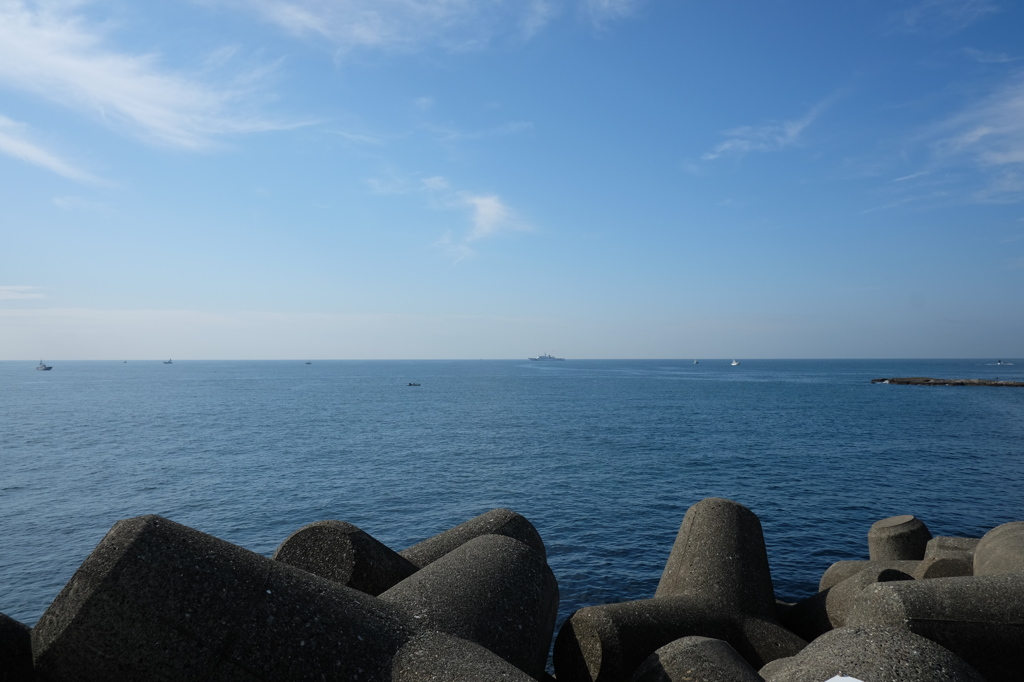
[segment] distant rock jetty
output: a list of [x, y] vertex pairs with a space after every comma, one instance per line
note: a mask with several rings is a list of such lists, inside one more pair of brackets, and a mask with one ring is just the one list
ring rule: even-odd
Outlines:
[[[351, 524], [324, 520], [296, 530], [270, 559], [156, 515], [117, 522], [32, 629], [0, 613], [0, 680], [59, 682], [74, 680], [361, 680], [367, 682], [553, 682], [546, 669], [558, 606], [558, 588], [537, 529], [515, 512], [498, 508], [398, 553]], [[836, 562], [823, 574], [818, 593], [794, 605], [775, 600], [760, 519], [741, 503], [710, 497], [688, 509], [653, 598], [580, 608], [562, 625], [554, 644], [553, 665], [558, 682], [822, 682], [840, 674], [864, 681], [898, 679], [904, 682], [1019, 682], [1024, 638], [1024, 521], [1001, 525], [980, 538], [932, 537], [924, 523], [910, 514], [877, 521], [867, 532], [868, 560]]]
[[941, 379], [925, 377], [904, 377], [900, 378], [884, 378], [872, 379], [870, 383], [881, 384], [888, 384], [934, 386], [993, 386], [1016, 387], [1024, 387], [1024, 382], [993, 379]]

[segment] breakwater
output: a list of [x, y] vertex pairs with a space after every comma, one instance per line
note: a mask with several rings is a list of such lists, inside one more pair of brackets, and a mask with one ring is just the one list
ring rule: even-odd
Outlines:
[[505, 508], [488, 512], [397, 552], [350, 523], [320, 521], [295, 530], [269, 558], [153, 514], [115, 523], [32, 629], [0, 616], [0, 678], [8, 680], [215, 680], [522, 681], [551, 679], [546, 665], [553, 637], [554, 676], [561, 682], [668, 682], [696, 672], [698, 679], [782, 682], [820, 682], [840, 673], [860, 679], [1003, 681], [1019, 680], [1024, 624], [1024, 522], [1004, 523], [979, 538], [932, 537], [923, 521], [907, 514], [879, 520], [867, 530], [868, 561], [837, 561], [822, 575], [818, 593], [794, 604], [776, 601], [760, 520], [744, 505], [722, 498], [707, 498], [687, 509], [653, 598], [580, 608], [554, 633], [560, 593], [541, 537], [529, 520]]
[[878, 384], [912, 385], [919, 386], [991, 386], [1014, 387], [1024, 387], [1024, 382], [998, 379], [945, 379], [926, 377], [898, 377], [894, 378], [881, 378], [873, 379], [871, 383]]

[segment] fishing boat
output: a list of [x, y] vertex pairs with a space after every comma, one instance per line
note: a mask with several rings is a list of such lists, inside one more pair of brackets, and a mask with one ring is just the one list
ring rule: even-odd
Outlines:
[[172, 364], [172, 360], [170, 358], [168, 361], [164, 361], [163, 364]]
[[52, 366], [47, 365], [41, 360], [39, 364], [38, 366], [37, 364], [36, 370], [40, 370], [45, 371], [52, 370]]

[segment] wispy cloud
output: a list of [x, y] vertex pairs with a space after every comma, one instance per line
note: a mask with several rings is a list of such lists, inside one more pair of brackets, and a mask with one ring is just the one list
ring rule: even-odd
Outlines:
[[457, 262], [477, 255], [477, 244], [482, 240], [494, 237], [505, 233], [531, 231], [532, 226], [520, 219], [501, 197], [495, 194], [478, 194], [467, 192], [458, 192], [447, 199], [447, 205], [451, 208], [468, 212], [469, 228], [461, 230], [447, 230], [439, 242], [447, 254]]
[[46, 297], [41, 291], [39, 287], [31, 286], [7, 285], [0, 285], [0, 300], [46, 299]]
[[585, 10], [596, 25], [601, 26], [611, 21], [625, 18], [635, 13], [639, 7], [643, 4], [643, 0], [584, 0], [583, 5]]
[[30, 164], [35, 165], [72, 180], [89, 183], [97, 183], [101, 182], [99, 178], [61, 157], [32, 140], [28, 126], [0, 115], [0, 152]]
[[1005, 203], [1024, 201], [1024, 72], [1018, 72], [988, 95], [971, 104], [962, 111], [936, 126], [926, 137], [933, 154], [932, 164], [943, 169], [965, 166], [975, 174], [976, 181], [972, 196], [976, 201]]
[[833, 98], [816, 105], [806, 114], [798, 119], [763, 124], [755, 126], [743, 126], [725, 131], [727, 139], [702, 156], [703, 160], [708, 161], [729, 156], [740, 157], [753, 152], [771, 152], [780, 151], [799, 143], [804, 130], [814, 122], [831, 103]]
[[185, 75], [163, 67], [155, 54], [128, 54], [110, 46], [106, 27], [88, 21], [81, 11], [92, 0], [0, 0], [0, 85], [26, 91], [127, 130], [148, 141], [188, 149], [208, 148], [218, 136], [288, 128], [295, 125], [270, 120], [250, 111], [256, 106], [258, 91], [269, 73], [266, 66], [240, 68], [218, 79], [209, 70], [223, 71], [234, 62], [234, 51], [229, 49], [213, 54], [201, 75]]
[[436, 244], [457, 261], [476, 255], [476, 247], [480, 242], [506, 233], [532, 231], [533, 227], [519, 216], [500, 195], [493, 193], [483, 193], [464, 190], [455, 186], [444, 176], [410, 177], [392, 173], [385, 176], [371, 179], [367, 182], [374, 192], [384, 195], [422, 195], [428, 197], [430, 205], [435, 209], [460, 213], [463, 217], [463, 226], [446, 229]]
[[528, 121], [511, 121], [488, 129], [472, 131], [464, 131], [449, 127], [433, 125], [424, 125], [425, 129], [434, 134], [443, 142], [470, 141], [514, 135], [533, 130], [533, 124]]
[[225, 5], [252, 13], [294, 35], [326, 40], [339, 50], [374, 49], [393, 51], [413, 51], [432, 46], [457, 51], [479, 49], [501, 39], [527, 40], [539, 33], [569, 8], [577, 7], [597, 26], [631, 15], [643, 0], [457, 0], [203, 0], [208, 3]]
[[1024, 163], [1024, 72], [1018, 72], [987, 96], [972, 104], [958, 114], [938, 126], [939, 139], [934, 143], [940, 157], [968, 155], [984, 166], [998, 166]]
[[439, 191], [449, 189], [449, 182], [443, 176], [433, 176], [422, 179], [422, 187], [427, 190], [434, 191]]
[[893, 179], [892, 182], [896, 183], [901, 182], [905, 182], [929, 175], [929, 171], [921, 171], [898, 177]]
[[1006, 53], [1000, 52], [985, 51], [972, 48], [964, 48], [962, 51], [967, 57], [979, 63], [988, 64], [1001, 64], [1019, 61], [1022, 57], [1015, 57]]
[[912, 4], [908, 7], [894, 14], [890, 20], [894, 29], [903, 31], [941, 36], [952, 35], [985, 18], [999, 11], [997, 4], [991, 0], [923, 0]]
[[1024, 203], [1024, 71], [1016, 71], [990, 88], [989, 93], [972, 97], [971, 101], [958, 111], [931, 125], [905, 143], [900, 157], [902, 163], [907, 157], [915, 160], [918, 169], [891, 180], [881, 192], [885, 199], [881, 205], [871, 210], [884, 210], [911, 205], [922, 209], [966, 203]]
[[519, 231], [527, 228], [516, 220], [508, 206], [496, 195], [477, 195], [465, 193], [461, 197], [463, 204], [471, 209], [472, 219], [472, 228], [465, 238], [467, 242], [473, 242], [506, 231]]

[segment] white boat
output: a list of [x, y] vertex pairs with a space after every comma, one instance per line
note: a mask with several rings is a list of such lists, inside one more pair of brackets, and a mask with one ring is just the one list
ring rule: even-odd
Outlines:
[[733, 358], [731, 365], [733, 366], [737, 366], [742, 364], [734, 359]]
[[41, 360], [39, 364], [38, 366], [37, 364], [36, 370], [40, 370], [45, 371], [52, 370], [52, 366], [47, 365]]
[[695, 359], [693, 362], [694, 365], [699, 364], [697, 360]]
[[542, 354], [536, 357], [531, 357], [527, 359], [534, 361], [564, 361], [564, 358], [555, 357], [549, 354]]

